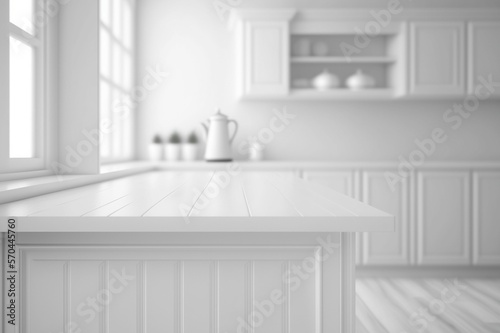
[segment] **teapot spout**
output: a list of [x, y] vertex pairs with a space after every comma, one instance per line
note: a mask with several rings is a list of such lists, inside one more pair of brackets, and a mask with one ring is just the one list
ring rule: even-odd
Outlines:
[[205, 140], [209, 139], [208, 138], [208, 127], [206, 123], [201, 122], [200, 124], [203, 128], [204, 130], [203, 132], [205, 136]]

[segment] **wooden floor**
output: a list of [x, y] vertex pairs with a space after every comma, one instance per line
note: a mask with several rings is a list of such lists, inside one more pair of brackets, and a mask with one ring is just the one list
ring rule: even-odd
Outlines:
[[409, 333], [416, 332], [455, 333], [468, 332], [472, 333], [493, 332], [500, 332], [500, 280], [446, 279], [366, 279], [358, 279], [356, 284], [357, 292], [357, 333]]

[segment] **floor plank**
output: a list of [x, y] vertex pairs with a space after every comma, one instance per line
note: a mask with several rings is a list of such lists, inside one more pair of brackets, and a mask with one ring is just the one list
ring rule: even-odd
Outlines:
[[449, 279], [385, 279], [363, 278], [356, 281], [357, 302], [356, 306], [357, 324], [357, 333], [373, 332], [380, 333], [419, 333], [423, 332], [438, 333], [483, 333], [500, 333], [500, 280], [491, 280], [465, 279], [461, 280]]

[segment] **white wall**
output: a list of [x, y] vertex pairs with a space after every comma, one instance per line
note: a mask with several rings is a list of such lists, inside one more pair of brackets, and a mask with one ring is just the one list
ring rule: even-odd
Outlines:
[[[140, 0], [138, 4], [138, 86], [147, 73], [147, 68], [157, 66], [169, 72], [168, 78], [158, 87], [150, 91], [146, 99], [140, 104], [138, 122], [138, 157], [146, 158], [148, 144], [155, 133], [166, 135], [176, 128], [186, 135], [200, 122], [212, 114], [217, 106], [240, 123], [240, 131], [236, 140], [236, 145], [249, 136], [258, 134], [262, 127], [268, 126], [275, 108], [285, 108], [297, 116], [287, 130], [277, 135], [267, 147], [268, 159], [308, 160], [381, 160], [396, 161], [399, 155], [407, 156], [416, 148], [414, 140], [428, 138], [435, 127], [443, 127], [449, 137], [429, 159], [436, 160], [500, 160], [500, 102], [484, 102], [476, 113], [464, 121], [460, 129], [454, 130], [442, 120], [444, 112], [459, 101], [334, 102], [238, 102], [235, 97], [234, 35], [227, 30], [225, 21], [220, 18], [211, 1], [191, 0]], [[272, 6], [324, 7], [332, 1], [273, 1]], [[219, 0], [227, 4], [236, 3], [243, 7], [264, 6], [269, 1], [253, 0]], [[498, 5], [491, 1], [459, 1], [465, 7]], [[418, 6], [440, 6], [449, 5], [450, 1], [431, 2], [421, 1]], [[348, 4], [353, 7], [360, 7], [363, 2], [334, 2], [344, 8]], [[386, 7], [386, 1], [377, 1], [381, 8]]]
[[59, 161], [62, 166], [56, 171], [65, 174], [90, 174], [99, 172], [99, 150], [97, 145], [93, 144], [85, 132], [96, 132], [99, 128], [99, 96], [99, 74], [98, 70], [99, 58], [99, 38], [98, 34], [99, 28], [99, 0], [72, 0], [60, 8], [59, 19], [59, 123]]
[[57, 14], [48, 18], [46, 30], [46, 41], [47, 45], [46, 56], [46, 73], [45, 82], [47, 91], [46, 94], [47, 122], [45, 130], [45, 139], [47, 143], [46, 148], [47, 149], [46, 156], [46, 168], [51, 170], [53, 162], [58, 161], [59, 155], [59, 96], [59, 50], [59, 16]]

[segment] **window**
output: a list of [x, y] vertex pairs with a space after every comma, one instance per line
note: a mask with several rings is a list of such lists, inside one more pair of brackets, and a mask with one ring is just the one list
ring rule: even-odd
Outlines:
[[134, 109], [134, 102], [131, 97], [133, 90], [134, 52], [133, 27], [134, 23], [134, 0], [100, 0], [100, 7], [100, 122], [102, 139], [100, 147], [101, 161], [105, 163], [131, 159], [133, 155], [133, 130], [135, 114]]
[[33, 24], [37, 6], [35, 0], [10, 0], [8, 3], [9, 15], [8, 81], [8, 92], [5, 96], [8, 100], [8, 114], [1, 117], [6, 120], [0, 129], [8, 134], [0, 145], [0, 172], [15, 172], [42, 169], [44, 165], [43, 150], [43, 104], [41, 90], [43, 71], [42, 63], [44, 27]]
[[35, 144], [35, 130], [34, 126], [35, 114], [34, 110], [35, 108], [34, 93], [35, 83], [34, 48], [30, 45], [24, 43], [18, 40], [14, 37], [10, 37], [10, 55], [9, 88], [9, 114], [9, 129], [9, 154], [10, 158], [33, 158], [35, 155], [34, 142]]

